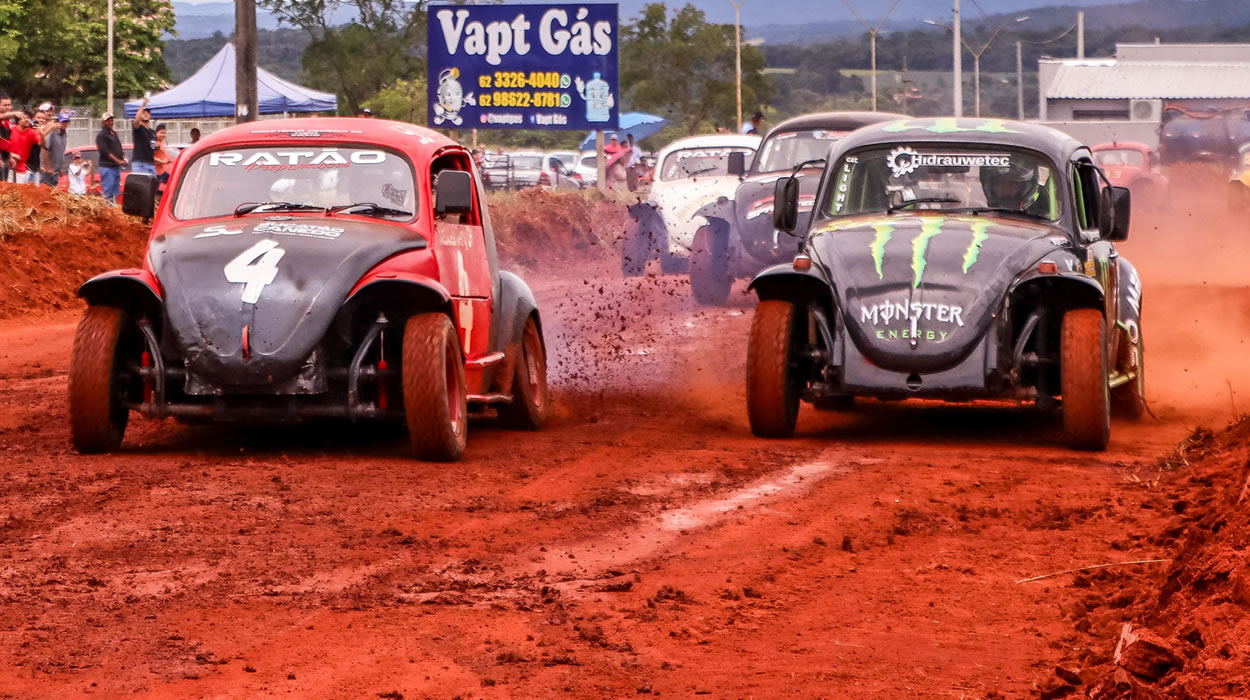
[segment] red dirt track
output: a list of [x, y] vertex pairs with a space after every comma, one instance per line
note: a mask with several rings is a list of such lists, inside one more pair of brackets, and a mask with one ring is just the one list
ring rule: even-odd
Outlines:
[[[1250, 365], [1244, 362], [1250, 318], [1241, 231], [1182, 213], [1138, 224], [1122, 252], [1137, 264], [1145, 284], [1148, 391], [1153, 420], [1115, 424], [1108, 452], [1079, 454], [1057, 446], [1058, 421], [1009, 405], [865, 404], [846, 414], [802, 410], [795, 440], [753, 439], [744, 418], [743, 363], [753, 300], [737, 285], [729, 308], [698, 307], [682, 278], [622, 279], [612, 258], [528, 275], [543, 310], [556, 412], [547, 430], [533, 434], [504, 431], [487, 418], [471, 422], [466, 459], [454, 465], [413, 462], [400, 429], [336, 423], [289, 427], [190, 426], [133, 419], [121, 454], [85, 457], [70, 450], [64, 405], [68, 358], [77, 311], [27, 315], [0, 321], [0, 697], [224, 697], [493, 698], [669, 696], [754, 697], [1019, 697], [1053, 687], [1056, 664], [1078, 672], [1114, 647], [1121, 620], [1105, 614], [1078, 636], [1069, 608], [1093, 593], [1066, 574], [1021, 584], [1020, 579], [1101, 563], [1170, 558], [1169, 543], [1150, 536], [1176, 514], [1142, 506], [1176, 475], [1158, 461], [1197, 425], [1222, 426], [1250, 405]], [[1125, 579], [1161, 583], [1166, 564], [1116, 568]]]

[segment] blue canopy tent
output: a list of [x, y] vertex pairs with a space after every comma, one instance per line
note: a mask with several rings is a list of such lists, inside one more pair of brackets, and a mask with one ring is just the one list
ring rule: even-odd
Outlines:
[[[614, 130], [610, 129], [605, 130], [605, 143], [615, 134], [621, 142], [626, 141], [628, 135], [633, 135], [636, 141], [640, 141], [660, 131], [668, 123], [664, 118], [650, 114], [638, 112], [628, 112], [620, 114], [619, 121], [620, 128]], [[583, 151], [595, 150], [596, 132], [591, 131], [583, 141], [580, 147]]]
[[[217, 54], [189, 78], [170, 89], [151, 97], [148, 106], [154, 118], [235, 117], [236, 97], [235, 81], [236, 61], [235, 46], [227, 42]], [[337, 107], [337, 98], [334, 94], [317, 91], [286, 81], [259, 67], [257, 71], [259, 114], [278, 114], [290, 112], [334, 112]], [[132, 100], [125, 104], [124, 113], [127, 118], [134, 118], [143, 100]]]

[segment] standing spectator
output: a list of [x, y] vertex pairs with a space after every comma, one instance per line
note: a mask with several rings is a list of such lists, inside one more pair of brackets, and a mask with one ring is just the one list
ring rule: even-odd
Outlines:
[[613, 134], [610, 138], [609, 144], [604, 147], [605, 161], [605, 178], [610, 189], [616, 189], [618, 185], [626, 180], [626, 174], [623, 160], [627, 154], [626, 147], [621, 144], [617, 135]]
[[373, 114], [370, 108], [364, 107], [357, 110], [356, 116], [359, 118], [373, 118]]
[[44, 103], [37, 108], [32, 119], [31, 128], [36, 131], [38, 138], [31, 146], [26, 160], [27, 182], [36, 185], [44, 184], [44, 176], [45, 165], [42, 157], [43, 145], [49, 132], [54, 128], [54, 124], [48, 121], [48, 114], [52, 107], [51, 103]]
[[198, 143], [201, 137], [201, 132], [199, 128], [192, 128], [190, 131], [190, 143], [193, 145]]
[[149, 98], [145, 97], [137, 113], [133, 131], [133, 153], [131, 171], [137, 173], [144, 173], [156, 178], [157, 174], [154, 157], [156, 134], [150, 125], [150, 112], [147, 108]]
[[168, 181], [173, 159], [170, 155], [166, 145], [167, 129], [165, 124], [161, 124], [156, 127], [155, 134], [155, 141], [156, 145], [154, 151], [153, 156], [156, 169], [157, 179], [160, 184], [164, 184]]
[[67, 170], [69, 192], [78, 195], [86, 195], [88, 191], [88, 182], [90, 181], [91, 167], [90, 161], [85, 161], [82, 157], [81, 153], [76, 151], [72, 154], [71, 162]]
[[44, 183], [51, 187], [56, 187], [61, 177], [66, 175], [69, 163], [69, 159], [66, 153], [67, 143], [67, 130], [70, 119], [70, 113], [66, 110], [62, 110], [58, 115], [55, 123], [56, 127], [50, 130], [44, 139], [43, 169]]
[[120, 177], [120, 168], [126, 165], [124, 154], [120, 140], [114, 128], [114, 115], [110, 113], [104, 113], [102, 121], [102, 127], [96, 138], [96, 143], [99, 160], [99, 169], [101, 181], [101, 193], [108, 202], [115, 202], [119, 193]]
[[754, 134], [761, 134], [761, 127], [764, 116], [761, 111], [756, 111], [752, 116], [749, 122], [743, 124], [742, 129], [742, 133], [747, 135]]
[[627, 135], [628, 149], [626, 157], [625, 155], [626, 178], [627, 186], [630, 192], [636, 191], [638, 187], [639, 177], [638, 168], [641, 163], [641, 149], [635, 144], [635, 140], [633, 134]]
[[[0, 92], [0, 139], [7, 141], [11, 138], [12, 128], [12, 119], [19, 114], [12, 109], [12, 99], [6, 92]], [[8, 182], [10, 178], [10, 152], [4, 148], [0, 153], [0, 182]]]
[[19, 114], [16, 126], [12, 129], [7, 148], [10, 153], [11, 166], [15, 173], [13, 181], [19, 184], [37, 183], [37, 170], [30, 170], [28, 161], [32, 152], [37, 153], [40, 146], [41, 137], [39, 131], [35, 129], [29, 117], [24, 114]]

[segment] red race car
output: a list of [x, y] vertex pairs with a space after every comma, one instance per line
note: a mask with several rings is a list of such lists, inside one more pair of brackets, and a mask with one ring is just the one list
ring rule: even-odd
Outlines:
[[[420, 459], [453, 460], [463, 455], [469, 410], [494, 407], [504, 426], [532, 429], [542, 426], [548, 410], [545, 349], [539, 312], [531, 291], [519, 277], [500, 269], [484, 189], [467, 149], [436, 132], [396, 121], [328, 118], [266, 121], [235, 126], [212, 135], [182, 153], [158, 208], [142, 268], [106, 273], [87, 282], [78, 293], [88, 304], [77, 331], [70, 370], [69, 409], [73, 444], [81, 453], [118, 450], [130, 410], [146, 416], [246, 421], [280, 421], [311, 417], [406, 420], [413, 450]], [[127, 183], [125, 209], [133, 215], [152, 215], [155, 195], [150, 178], [133, 178]]]
[[1103, 171], [1113, 186], [1130, 188], [1134, 205], [1157, 211], [1166, 209], [1170, 195], [1168, 178], [1162, 173], [1158, 153], [1145, 144], [1133, 142], [1110, 142], [1092, 147], [1094, 161]]

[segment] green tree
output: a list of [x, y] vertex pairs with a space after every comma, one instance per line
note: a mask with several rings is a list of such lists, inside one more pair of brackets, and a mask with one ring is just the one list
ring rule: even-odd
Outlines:
[[[11, 94], [32, 99], [50, 98], [57, 101], [98, 97], [106, 93], [107, 39], [107, 0], [91, 0], [54, 6], [10, 0], [0, 0], [0, 79]], [[162, 36], [173, 31], [175, 20], [171, 0], [115, 0], [114, 72], [115, 93], [119, 96], [134, 96], [162, 86], [169, 76], [162, 52]]]
[[428, 105], [427, 92], [427, 80], [423, 77], [418, 77], [411, 80], [399, 79], [376, 94], [364, 103], [376, 116], [425, 126], [427, 120]]
[[[312, 40], [302, 55], [305, 80], [310, 86], [337, 92], [346, 110], [353, 113], [368, 99], [399, 79], [411, 80], [423, 76], [425, 68], [424, 47], [426, 39], [427, 0], [412, 2], [404, 0], [260, 0], [259, 4], [279, 18], [279, 22], [303, 29]], [[346, 13], [354, 18], [346, 24], [335, 25], [336, 18]]]
[[[703, 12], [688, 4], [670, 15], [664, 3], [653, 3], [645, 6], [637, 19], [623, 28], [620, 49], [621, 83], [627, 108], [656, 113], [684, 127], [686, 133], [692, 134], [708, 126], [709, 122], [732, 124], [736, 115], [734, 26], [707, 23]], [[744, 118], [763, 106], [773, 93], [773, 87], [764, 72], [764, 55], [754, 46], [744, 45], [742, 49], [742, 99]]]

